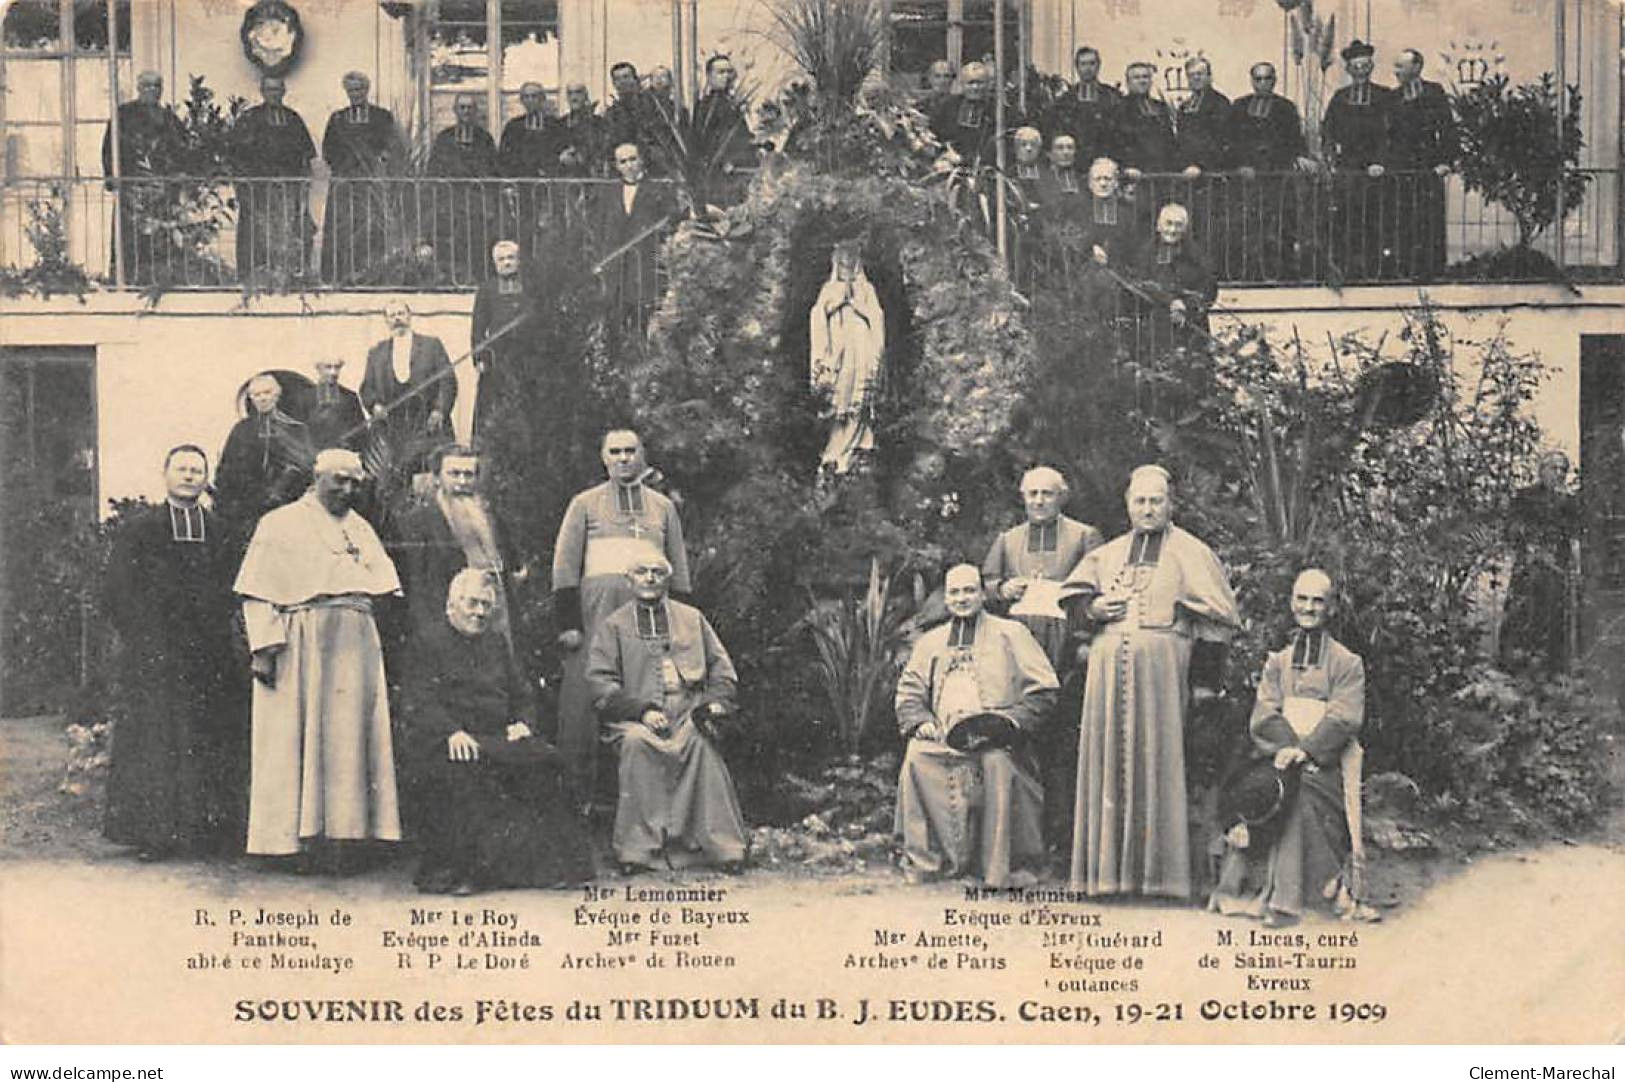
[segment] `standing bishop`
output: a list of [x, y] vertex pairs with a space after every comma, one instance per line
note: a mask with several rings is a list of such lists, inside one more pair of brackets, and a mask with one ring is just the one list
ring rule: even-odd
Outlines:
[[264, 515], [256, 529], [233, 588], [241, 600], [254, 675], [248, 854], [293, 855], [317, 839], [399, 841], [401, 836], [387, 689], [380, 638], [373, 617], [374, 599], [400, 593], [397, 571], [370, 525], [351, 509], [365, 479], [358, 454], [330, 448], [316, 456], [314, 485], [303, 498]]
[[1132, 473], [1125, 500], [1133, 529], [1087, 554], [1069, 576], [1067, 585], [1083, 589], [1087, 612], [1096, 629], [1091, 644], [1081, 723], [1077, 796], [1071, 870], [1071, 887], [1092, 894], [1145, 894], [1189, 898], [1191, 881], [1184, 742], [1192, 651], [1196, 641], [1226, 642], [1239, 624], [1239, 609], [1222, 565], [1208, 546], [1172, 523], [1169, 475], [1159, 466], [1142, 466]]

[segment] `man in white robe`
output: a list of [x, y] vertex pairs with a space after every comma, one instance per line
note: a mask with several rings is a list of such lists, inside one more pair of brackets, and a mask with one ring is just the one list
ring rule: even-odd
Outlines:
[[[976, 566], [964, 563], [947, 572], [943, 597], [952, 619], [920, 637], [897, 683], [895, 714], [908, 744], [899, 780], [894, 830], [902, 839], [906, 876], [915, 883], [946, 873], [978, 876], [990, 887], [1032, 885], [1046, 855], [1042, 829], [1043, 789], [1022, 738], [1042, 724], [1058, 691], [1057, 677], [1036, 638], [1020, 623], [983, 612], [983, 581]], [[958, 750], [950, 744], [956, 724], [991, 714], [1009, 721], [1017, 735], [1012, 743]]]
[[373, 616], [373, 599], [401, 591], [396, 570], [370, 525], [351, 509], [365, 477], [356, 453], [330, 448], [316, 457], [314, 486], [303, 498], [266, 514], [258, 524], [233, 588], [242, 600], [254, 678], [249, 822], [246, 852], [261, 855], [294, 855], [315, 839], [398, 841], [401, 836], [389, 710], [381, 644]]

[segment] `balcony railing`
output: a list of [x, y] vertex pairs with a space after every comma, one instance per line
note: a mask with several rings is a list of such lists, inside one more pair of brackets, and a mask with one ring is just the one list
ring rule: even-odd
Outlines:
[[[468, 290], [488, 276], [490, 246], [499, 239], [518, 240], [527, 256], [591, 268], [613, 251], [595, 231], [598, 207], [620, 184], [604, 180], [184, 178], [88, 179], [14, 179], [0, 186], [0, 266], [26, 267], [45, 258], [76, 265], [108, 287], [175, 290]], [[1151, 238], [1158, 207], [1175, 201], [1190, 210], [1192, 235], [1222, 283], [1238, 286], [1396, 284], [1458, 280], [1540, 281], [1558, 272], [1577, 279], [1622, 280], [1619, 170], [1584, 170], [1586, 193], [1562, 224], [1545, 230], [1527, 252], [1511, 252], [1518, 239], [1518, 223], [1506, 209], [1463, 191], [1458, 178], [1419, 174], [1257, 175], [1147, 175], [1136, 180], [1124, 205], [1135, 238]], [[1057, 228], [1054, 208], [1042, 208], [1012, 228], [1012, 271], [1025, 288], [1048, 273], [1050, 240]], [[647, 310], [659, 298], [654, 237], [611, 259], [603, 273], [617, 277], [616, 292]], [[1072, 224], [1088, 232], [1086, 193], [1074, 205]]]
[[322, 181], [285, 178], [176, 178], [132, 178], [121, 181], [41, 179], [15, 180], [0, 187], [0, 266], [26, 267], [44, 258], [76, 264], [106, 287], [175, 290], [469, 290], [490, 276], [490, 248], [499, 240], [517, 241], [526, 257], [579, 267], [584, 273], [597, 265], [616, 299], [646, 310], [660, 295], [653, 254], [662, 237], [657, 233], [630, 245], [600, 229], [603, 200], [620, 196], [619, 180], [471, 180], [428, 178], [332, 178]]

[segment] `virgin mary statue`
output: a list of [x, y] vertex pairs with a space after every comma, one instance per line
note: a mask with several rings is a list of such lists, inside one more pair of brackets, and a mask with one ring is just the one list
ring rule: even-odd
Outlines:
[[832, 273], [813, 306], [810, 323], [811, 382], [814, 392], [830, 396], [827, 410], [832, 424], [821, 459], [821, 468], [836, 475], [846, 474], [860, 455], [872, 454], [875, 444], [872, 426], [873, 403], [882, 381], [885, 344], [884, 314], [876, 293], [863, 268], [858, 241], [836, 244], [832, 260]]

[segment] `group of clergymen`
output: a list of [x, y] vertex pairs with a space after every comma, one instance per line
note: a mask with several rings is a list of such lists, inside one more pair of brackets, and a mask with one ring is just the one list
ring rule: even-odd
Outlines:
[[[309, 490], [235, 530], [206, 499], [208, 458], [196, 445], [175, 447], [164, 461], [167, 501], [122, 526], [109, 572], [108, 609], [121, 640], [127, 691], [113, 746], [106, 833], [148, 859], [210, 847], [290, 860], [299, 869], [345, 864], [373, 842], [419, 841], [418, 886], [431, 893], [580, 883], [596, 874], [587, 829], [601, 745], [615, 753], [613, 856], [625, 872], [702, 864], [738, 871], [749, 859], [748, 835], [718, 739], [736, 723], [736, 670], [711, 624], [693, 604], [681, 521], [673, 501], [652, 487], [641, 439], [628, 429], [606, 432], [600, 450], [607, 478], [570, 501], [556, 539], [549, 586], [564, 675], [548, 740], [513, 644], [514, 596], [536, 569], [513, 565], [502, 529], [481, 494], [479, 453], [453, 444], [433, 457], [434, 484], [391, 530], [389, 548], [355, 507], [366, 477], [359, 454], [338, 446], [319, 452]], [[1071, 886], [1089, 894], [1191, 895], [1193, 874], [1182, 736], [1190, 703], [1193, 653], [1229, 637], [1241, 618], [1225, 571], [1208, 546], [1173, 523], [1169, 474], [1152, 465], [1134, 471], [1125, 494], [1131, 531], [1103, 545], [1099, 531], [1061, 514], [1068, 487], [1055, 469], [1035, 467], [1020, 481], [1027, 521], [997, 537], [983, 564], [950, 567], [942, 584], [946, 619], [920, 636], [897, 681], [895, 713], [906, 744], [894, 817], [908, 879], [967, 875], [995, 887], [1032, 884], [1045, 869], [1045, 776], [1051, 806], [1072, 799]], [[1324, 573], [1308, 571], [1294, 585], [1295, 640], [1268, 660], [1249, 728], [1259, 759], [1227, 813], [1217, 908], [1286, 921], [1323, 898], [1345, 915], [1368, 914], [1348, 881], [1350, 846], [1339, 767], [1363, 720], [1363, 664], [1322, 630], [1333, 589]], [[1039, 733], [1051, 725], [1061, 677], [1087, 656], [1074, 791]], [[389, 672], [375, 614], [404, 592], [409, 628]], [[231, 702], [253, 683], [246, 755], [236, 739]]]
[[[485, 276], [487, 251], [499, 237], [516, 238], [528, 252], [539, 233], [557, 225], [557, 211], [536, 188], [484, 183], [496, 179], [615, 178], [638, 184], [646, 170], [658, 176], [680, 145], [701, 148], [708, 158], [730, 166], [753, 166], [757, 149], [733, 88], [737, 75], [729, 57], [716, 54], [706, 64], [706, 89], [691, 114], [673, 98], [671, 72], [658, 66], [645, 81], [630, 62], [615, 63], [610, 72], [616, 99], [600, 112], [583, 83], [566, 86], [561, 116], [539, 83], [525, 82], [518, 94], [524, 113], [506, 122], [498, 141], [479, 121], [479, 97], [465, 92], [453, 100], [454, 123], [434, 136], [420, 182], [409, 181], [407, 146], [392, 111], [369, 102], [370, 80], [360, 71], [342, 77], [349, 104], [330, 115], [319, 152], [331, 175], [325, 207], [321, 264], [324, 281], [360, 285], [383, 265], [404, 281], [417, 273], [427, 281], [477, 282]], [[269, 74], [260, 80], [261, 101], [236, 116], [230, 131], [230, 158], [237, 177], [236, 269], [245, 280], [258, 272], [305, 266], [315, 225], [309, 215], [308, 181], [318, 150], [302, 117], [284, 103], [286, 82]], [[185, 174], [186, 134], [176, 115], [162, 104], [163, 77], [151, 71], [138, 75], [136, 99], [119, 106], [117, 134], [123, 262], [130, 280], [151, 278], [173, 254], [158, 249], [164, 237], [146, 222], [165, 196], [161, 179]], [[103, 172], [114, 177], [112, 125], [103, 141]], [[628, 179], [622, 148], [635, 152], [637, 177]], [[601, 202], [621, 202], [624, 194], [606, 185]]]
[[[1184, 65], [1188, 94], [1175, 106], [1153, 95], [1156, 67], [1143, 61], [1127, 65], [1122, 91], [1100, 82], [1101, 55], [1091, 46], [1075, 52], [1076, 82], [1044, 109], [1024, 117], [1012, 101], [1004, 112], [1012, 146], [1004, 171], [1027, 229], [1044, 239], [1066, 224], [1078, 228], [1099, 262], [1124, 264], [1133, 256], [1119, 229], [1133, 213], [1120, 205], [1119, 179], [1140, 189], [1141, 218], [1177, 201], [1193, 219], [1194, 236], [1212, 257], [1224, 256], [1226, 278], [1267, 280], [1295, 274], [1301, 245], [1320, 244], [1349, 274], [1430, 276], [1442, 268], [1445, 256], [1444, 181], [1459, 153], [1454, 116], [1442, 85], [1422, 78], [1422, 53], [1404, 49], [1394, 61], [1396, 88], [1372, 83], [1375, 49], [1356, 39], [1340, 51], [1350, 81], [1332, 95], [1321, 126], [1325, 154], [1335, 172], [1329, 201], [1301, 209], [1288, 175], [1314, 172], [1295, 103], [1275, 92], [1277, 72], [1269, 61], [1250, 68], [1251, 93], [1233, 101], [1213, 86], [1211, 64], [1204, 56], [1191, 57]], [[957, 76], [946, 61], [937, 61], [928, 72], [929, 88], [923, 103], [937, 137], [973, 170], [993, 167], [997, 144], [993, 74], [985, 63], [968, 63]], [[992, 209], [984, 187], [979, 209], [991, 224]]]

